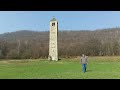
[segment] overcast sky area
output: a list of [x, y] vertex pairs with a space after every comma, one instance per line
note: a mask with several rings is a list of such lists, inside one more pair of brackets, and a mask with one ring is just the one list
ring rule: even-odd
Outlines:
[[0, 34], [8, 32], [12, 32], [22, 30], [42, 31], [48, 31], [49, 29], [49, 22], [53, 17], [54, 16], [58, 21], [59, 27], [58, 25], [59, 30], [92, 30], [108, 28], [120, 27], [120, 11], [0, 11]]

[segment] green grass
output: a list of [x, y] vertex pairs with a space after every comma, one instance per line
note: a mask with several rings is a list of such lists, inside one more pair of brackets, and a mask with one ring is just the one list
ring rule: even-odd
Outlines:
[[87, 72], [85, 73], [82, 72], [82, 69], [81, 64], [80, 64], [78, 59], [63, 59], [57, 62], [53, 61], [41, 60], [7, 60], [8, 61], [2, 60], [0, 62], [0, 79], [120, 79], [120, 57], [118, 56], [114, 57], [89, 57], [89, 62], [87, 66]]

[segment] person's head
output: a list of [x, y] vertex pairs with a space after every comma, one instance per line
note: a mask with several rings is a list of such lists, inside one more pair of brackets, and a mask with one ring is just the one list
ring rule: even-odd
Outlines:
[[85, 57], [84, 53], [83, 55], [82, 53], [82, 57]]

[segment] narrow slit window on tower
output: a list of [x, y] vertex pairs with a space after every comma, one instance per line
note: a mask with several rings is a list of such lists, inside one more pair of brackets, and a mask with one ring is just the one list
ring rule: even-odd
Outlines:
[[52, 23], [52, 26], [55, 26], [55, 23]]

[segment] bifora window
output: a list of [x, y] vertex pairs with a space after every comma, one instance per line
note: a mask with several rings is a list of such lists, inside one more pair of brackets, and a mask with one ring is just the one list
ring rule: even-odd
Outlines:
[[52, 26], [55, 26], [55, 23], [52, 23]]

